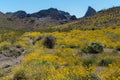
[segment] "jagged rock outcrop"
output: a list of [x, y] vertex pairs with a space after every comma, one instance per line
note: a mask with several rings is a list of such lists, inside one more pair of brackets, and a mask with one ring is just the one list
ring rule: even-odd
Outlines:
[[69, 20], [76, 19], [75, 15], [73, 19], [73, 15], [72, 17], [68, 12], [61, 11], [55, 8], [48, 8], [50, 9], [42, 10], [41, 11], [31, 14], [32, 18], [33, 17], [39, 18], [50, 17], [53, 19], [58, 20]]
[[94, 9], [90, 6], [89, 6], [87, 11], [84, 17], [87, 17], [92, 15], [96, 13], [96, 10]]
[[72, 20], [78, 19], [75, 17], [77, 16], [71, 15], [67, 12], [62, 11], [55, 8], [48, 8], [50, 9], [42, 10], [41, 10], [37, 12], [30, 14], [29, 14], [24, 11], [20, 10], [21, 11], [11, 12], [7, 12], [6, 15], [10, 16], [14, 16], [20, 18], [30, 17], [37, 18], [43, 18], [50, 17], [51, 19], [60, 20], [69, 20], [67, 21]]

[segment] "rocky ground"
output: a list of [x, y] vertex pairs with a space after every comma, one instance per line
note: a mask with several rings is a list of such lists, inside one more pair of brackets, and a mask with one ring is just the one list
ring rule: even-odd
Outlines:
[[11, 67], [12, 65], [16, 65], [15, 64], [20, 62], [21, 60], [22, 55], [24, 51], [24, 49], [20, 47], [16, 48], [13, 48], [10, 50], [1, 51], [0, 54], [0, 67], [5, 68]]

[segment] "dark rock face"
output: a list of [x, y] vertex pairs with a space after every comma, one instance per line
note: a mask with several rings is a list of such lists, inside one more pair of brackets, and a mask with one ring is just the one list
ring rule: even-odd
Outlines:
[[73, 15], [73, 17], [72, 15], [70, 19], [72, 20], [76, 20], [77, 19], [75, 15]]
[[84, 17], [87, 17], [92, 15], [96, 13], [96, 10], [89, 6], [87, 11]]
[[26, 17], [27, 13], [24, 11], [18, 11], [14, 13], [13, 16], [18, 16], [16, 17], [22, 18]]
[[71, 15], [67, 12], [62, 11], [55, 8], [48, 8], [50, 9], [42, 10], [40, 11], [35, 13], [29, 14], [28, 14], [24, 11], [20, 10], [22, 11], [13, 12], [15, 13], [10, 12], [6, 13], [6, 15], [13, 16], [20, 18], [30, 17], [39, 18], [43, 18], [50, 17], [51, 19], [60, 20], [69, 20], [67, 21], [72, 20], [78, 19], [75, 17], [77, 16], [73, 16]]
[[[21, 10], [19, 11], [13, 12], [9, 12], [5, 14], [1, 15], [3, 14], [0, 14], [0, 22], [2, 22], [0, 25], [0, 27], [4, 26], [5, 27], [9, 27], [15, 29], [22, 29], [30, 31], [32, 30], [36, 30], [46, 27], [50, 27], [62, 24], [64, 24], [73, 20], [74, 20], [78, 19], [75, 17], [77, 16], [71, 15], [67, 12], [62, 11], [55, 8], [50, 8], [48, 9], [40, 10], [40, 11], [33, 13], [26, 13], [26, 12]], [[4, 23], [5, 22], [7, 23]]]
[[22, 11], [13, 12], [15, 13], [9, 12], [5, 14], [7, 15], [14, 16], [20, 18], [24, 18], [28, 15], [27, 14], [26, 12], [21, 10]]
[[[67, 12], [61, 11], [54, 8], [50, 8], [46, 10], [42, 10], [38, 12], [31, 14], [32, 17], [41, 18], [47, 17], [51, 17], [53, 19], [57, 20], [61, 20], [66, 19], [67, 20], [74, 19], [72, 17], [74, 16], [72, 16]], [[75, 19], [76, 19], [75, 15], [74, 18]]]

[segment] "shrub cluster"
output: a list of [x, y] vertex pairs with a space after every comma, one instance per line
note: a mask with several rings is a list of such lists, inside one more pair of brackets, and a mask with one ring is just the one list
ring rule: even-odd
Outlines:
[[117, 46], [115, 50], [120, 51], [120, 46]]
[[25, 73], [25, 70], [21, 69], [17, 71], [14, 75], [13, 80], [27, 80], [27, 77]]
[[54, 48], [55, 44], [55, 40], [56, 40], [54, 36], [50, 35], [46, 35], [43, 40], [42, 44], [46, 47], [51, 49]]
[[84, 59], [82, 64], [83, 66], [87, 66], [87, 67], [94, 64], [95, 62], [96, 61], [92, 58], [87, 58], [89, 59]]
[[105, 58], [107, 59], [102, 59], [99, 63], [100, 66], [110, 66], [108, 65], [113, 63], [113, 61], [114, 60], [110, 59]]
[[102, 43], [98, 42], [91, 42], [85, 46], [82, 50], [83, 52], [88, 53], [94, 53], [95, 54], [100, 53], [104, 51], [104, 47]]

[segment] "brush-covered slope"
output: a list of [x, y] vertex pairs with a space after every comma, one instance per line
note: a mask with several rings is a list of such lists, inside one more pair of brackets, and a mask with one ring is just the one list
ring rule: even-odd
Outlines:
[[[105, 28], [107, 29], [95, 30], [94, 31], [90, 30], [82, 31], [84, 30], [74, 30], [67, 32], [53, 32], [49, 33], [45, 32], [44, 33], [38, 32], [26, 32], [21, 35], [17, 36], [18, 32], [17, 31], [7, 32], [3, 35], [3, 38], [11, 38], [8, 36], [12, 36], [13, 38], [9, 41], [6, 41], [0, 42], [0, 76], [0, 80], [47, 80], [120, 80], [120, 48], [118, 48], [119, 50], [118, 52], [115, 47], [120, 46], [120, 28], [113, 29], [111, 28]], [[104, 51], [101, 53], [87, 53], [87, 54], [83, 52], [83, 49], [88, 43], [95, 42], [92, 46], [96, 46], [96, 41], [100, 43], [104, 46]], [[49, 48], [42, 44], [45, 39], [45, 41], [48, 40], [48, 46], [50, 41], [51, 44], [51, 38], [53, 43], [55, 38], [55, 44], [53, 49], [47, 49]], [[102, 50], [98, 46], [94, 49], [91, 47], [86, 49], [86, 51], [89, 49], [93, 51], [97, 49], [98, 50]], [[17, 37], [16, 41], [12, 43], [10, 42], [14, 37], [15, 35]], [[20, 61], [17, 60], [16, 57], [18, 58], [18, 56], [21, 56]], [[37, 40], [35, 43], [36, 44], [32, 44], [31, 39], [32, 41]], [[13, 61], [18, 61], [15, 66], [13, 63], [16, 63]], [[20, 49], [24, 49], [23, 53]], [[55, 37], [53, 40], [53, 36]], [[1, 64], [2, 62], [4, 65]], [[1, 32], [0, 35], [2, 35]], [[47, 35], [46, 39], [45, 38]], [[6, 52], [7, 49], [7, 54]]]
[[26, 13], [26, 12], [21, 10], [16, 12], [9, 12], [5, 14], [4, 13], [0, 13], [0, 27], [4, 27], [5, 29], [5, 27], [10, 28], [17, 29], [32, 30], [36, 30], [42, 27], [42, 28], [47, 27], [55, 26], [56, 25], [63, 24], [72, 20], [75, 20], [76, 18], [76, 17], [71, 15], [67, 12], [62, 11], [54, 8], [50, 8], [50, 9], [43, 10], [30, 14]]
[[80, 19], [73, 21], [63, 25], [57, 26], [50, 28], [45, 29], [44, 27], [44, 30], [49, 31], [49, 30], [56, 31], [54, 30], [63, 31], [68, 31], [72, 29], [85, 29], [83, 30], [90, 29], [94, 29], [92, 30], [101, 28], [106, 27], [114, 27], [112, 28], [117, 27], [119, 27], [120, 25], [120, 7], [112, 7], [114, 8], [105, 9], [107, 10], [102, 10], [92, 15], [92, 16], [80, 18]]

